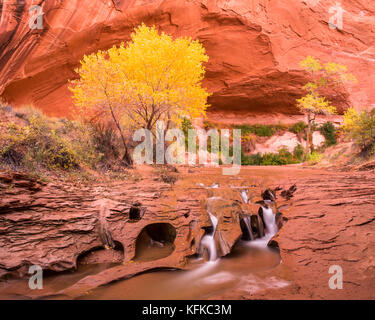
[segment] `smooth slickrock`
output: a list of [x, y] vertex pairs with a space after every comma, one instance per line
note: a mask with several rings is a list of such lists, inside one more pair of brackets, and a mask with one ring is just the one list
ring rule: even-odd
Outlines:
[[[282, 211], [288, 221], [273, 239], [273, 245], [277, 244], [280, 250], [282, 262], [277, 271], [271, 273], [289, 282], [289, 286], [279, 290], [265, 291], [254, 294], [245, 293], [244, 298], [286, 299], [375, 299], [375, 236], [375, 175], [371, 173], [344, 173], [301, 170], [302, 172], [295, 171], [294, 177], [280, 178], [281, 185], [297, 184], [298, 188], [294, 194], [292, 208]], [[329, 274], [329, 268], [334, 265], [339, 265], [343, 271], [343, 290], [331, 290], [328, 283], [333, 274]], [[286, 167], [280, 172], [288, 172]]]
[[210, 58], [204, 84], [213, 94], [209, 101], [213, 105], [211, 118], [222, 118], [223, 113], [232, 121], [263, 121], [273, 119], [280, 121], [280, 114], [293, 115], [297, 113], [295, 99], [302, 95], [301, 86], [307, 79], [306, 74], [300, 71], [297, 63], [309, 53], [327, 61], [333, 60], [347, 65], [360, 80], [360, 84], [351, 86], [333, 99], [342, 111], [349, 103], [359, 107], [372, 108], [375, 100], [375, 92], [372, 88], [375, 80], [375, 28], [375, 2], [370, 0], [341, 1], [344, 12], [343, 21], [343, 30], [333, 30], [329, 28], [330, 8], [335, 5], [336, 0], [319, 1], [261, 0], [202, 0], [198, 1], [176, 0], [134, 0], [130, 1], [72, 0], [46, 0], [40, 2], [44, 13], [44, 29], [32, 31], [29, 26], [31, 0], [21, 1], [7, 0], [0, 3], [0, 95], [10, 103], [17, 105], [32, 103], [53, 115], [66, 115], [72, 106], [67, 81], [76, 77], [74, 71], [83, 55], [129, 40], [132, 29], [142, 22], [150, 25], [154, 24], [163, 31], [176, 36], [190, 36], [201, 41], [204, 45]]
[[212, 198], [208, 199], [207, 210], [212, 214], [218, 218], [218, 226], [215, 233], [215, 240], [217, 244], [218, 252], [220, 257], [228, 255], [231, 251], [236, 242], [240, 239], [242, 235], [242, 231], [240, 225], [240, 218], [243, 211], [239, 203], [229, 199], [217, 198], [218, 199]]

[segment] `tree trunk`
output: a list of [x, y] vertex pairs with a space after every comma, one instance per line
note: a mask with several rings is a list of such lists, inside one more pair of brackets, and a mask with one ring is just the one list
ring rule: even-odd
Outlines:
[[125, 166], [130, 167], [134, 166], [133, 165], [133, 161], [129, 151], [129, 149], [126, 142], [125, 138], [121, 130], [121, 128], [118, 124], [118, 130], [119, 128], [121, 138], [123, 143], [124, 149], [124, 155], [122, 160]]
[[129, 152], [129, 150], [126, 144], [123, 139], [123, 143], [125, 148], [125, 152], [122, 161], [123, 159], [124, 165], [128, 167], [132, 167], [133, 165], [133, 160]]
[[310, 140], [311, 124], [311, 111], [308, 111], [308, 125], [307, 130], [306, 147], [306, 158], [309, 155], [311, 150], [310, 149]]
[[116, 118], [114, 113], [111, 107], [110, 108], [111, 114], [116, 126], [119, 131], [124, 148], [124, 155], [122, 159], [123, 162], [125, 166], [130, 167], [134, 166], [133, 165], [133, 161], [131, 155], [130, 155], [128, 147], [120, 125]]

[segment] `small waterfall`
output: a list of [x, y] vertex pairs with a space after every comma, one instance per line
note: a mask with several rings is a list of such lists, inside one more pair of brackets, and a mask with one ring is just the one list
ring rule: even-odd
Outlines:
[[267, 208], [262, 206], [263, 218], [264, 222], [266, 226], [266, 234], [267, 238], [271, 238], [278, 232], [278, 228], [276, 222], [276, 216], [273, 212], [272, 208]]
[[242, 190], [241, 193], [241, 197], [244, 203], [247, 204], [249, 203], [248, 192], [248, 190]]
[[[251, 242], [252, 241], [254, 240], [254, 236], [252, 231], [251, 222], [251, 217], [249, 216], [245, 217], [244, 216], [243, 220], [245, 224], [245, 225], [250, 237]], [[247, 188], [246, 190], [242, 190], [240, 194], [242, 199], [245, 204], [249, 203], [248, 192]]]
[[243, 219], [247, 229], [250, 236], [250, 240], [252, 241], [254, 240], [254, 236], [252, 231], [251, 222], [251, 217], [249, 216], [244, 218]]
[[272, 208], [268, 208], [264, 206], [261, 206], [262, 214], [263, 212], [264, 230], [262, 220], [258, 214], [257, 216], [258, 218], [259, 236], [262, 237], [249, 242], [249, 245], [261, 248], [267, 248], [267, 246], [271, 238], [278, 232], [278, 228], [276, 222], [276, 216], [273, 212]]
[[257, 218], [258, 233], [259, 237], [263, 238], [264, 236], [264, 228], [262, 220], [259, 215], [259, 214], [256, 216]]
[[218, 222], [218, 221], [217, 217], [212, 214], [208, 211], [208, 213], [212, 222], [213, 230], [212, 234], [208, 235], [206, 235], [202, 238], [201, 243], [202, 248], [204, 248], [208, 250], [209, 254], [209, 261], [215, 261], [217, 258], [217, 254], [216, 243], [214, 237], [216, 230]]

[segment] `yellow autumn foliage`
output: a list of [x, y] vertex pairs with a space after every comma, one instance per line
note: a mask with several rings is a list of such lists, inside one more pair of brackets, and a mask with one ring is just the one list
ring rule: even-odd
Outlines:
[[353, 74], [347, 72], [347, 66], [333, 62], [329, 62], [322, 65], [319, 60], [311, 56], [308, 56], [299, 63], [300, 67], [311, 74], [311, 80], [302, 88], [308, 93], [300, 99], [297, 100], [297, 105], [300, 110], [305, 113], [320, 114], [336, 114], [336, 108], [323, 96], [318, 91], [329, 85], [336, 86], [350, 82], [354, 83], [358, 81]]
[[299, 66], [310, 74], [311, 80], [303, 88], [307, 93], [301, 98], [297, 100], [297, 107], [302, 113], [306, 114], [307, 122], [307, 130], [306, 153], [309, 154], [311, 150], [310, 141], [310, 136], [312, 128], [316, 115], [321, 114], [336, 114], [336, 107], [332, 105], [330, 101], [321, 93], [323, 88], [329, 87], [337, 87], [341, 86], [345, 83], [358, 81], [353, 74], [347, 72], [347, 67], [344, 65], [331, 62], [323, 64], [317, 59], [311, 56], [307, 56], [304, 60], [300, 61]]
[[196, 118], [204, 116], [208, 106], [207, 101], [209, 94], [201, 85], [205, 72], [203, 64], [209, 59], [202, 44], [197, 41], [187, 37], [174, 39], [165, 33], [159, 33], [155, 27], [149, 27], [143, 24], [135, 29], [130, 42], [113, 47], [106, 51], [99, 51], [83, 58], [80, 68], [76, 70], [79, 76], [78, 80], [72, 82], [70, 89], [73, 94], [73, 99], [79, 114], [91, 120], [100, 119], [107, 116], [116, 119], [123, 128], [131, 129], [146, 128], [152, 130], [158, 120], [180, 124], [182, 117]]

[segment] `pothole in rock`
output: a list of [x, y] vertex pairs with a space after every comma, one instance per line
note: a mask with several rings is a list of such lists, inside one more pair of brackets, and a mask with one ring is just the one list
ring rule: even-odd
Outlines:
[[137, 239], [136, 244], [136, 251], [134, 261], [142, 262], [156, 260], [167, 257], [173, 252], [175, 248], [174, 243], [176, 236], [176, 230], [171, 224], [167, 223], [155, 223], [147, 226], [142, 230]]
[[137, 202], [133, 204], [129, 210], [129, 216], [130, 222], [137, 222], [142, 219], [143, 216], [146, 210], [146, 208], [142, 206], [140, 202]]

